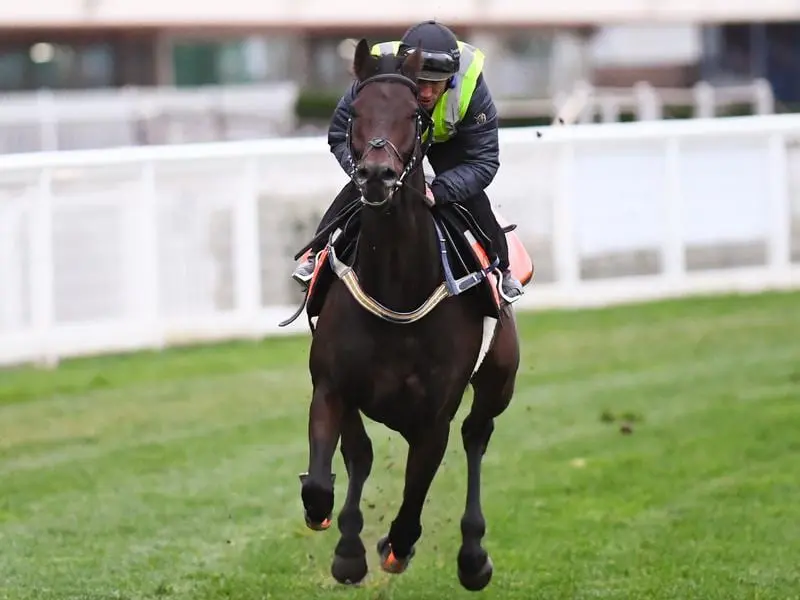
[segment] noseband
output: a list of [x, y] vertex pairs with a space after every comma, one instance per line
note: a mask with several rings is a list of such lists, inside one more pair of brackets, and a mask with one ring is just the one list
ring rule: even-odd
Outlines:
[[[429, 148], [433, 138], [432, 133], [433, 123], [429, 116], [423, 110], [418, 110], [415, 117], [415, 134], [414, 149], [408, 163], [404, 161], [402, 154], [393, 142], [383, 137], [375, 137], [367, 142], [367, 147], [360, 161], [364, 160], [373, 150], [384, 151], [397, 158], [400, 163], [405, 165], [403, 171], [391, 187], [385, 197], [380, 202], [371, 202], [366, 199], [363, 187], [356, 178], [356, 166], [353, 160], [352, 134], [353, 118], [352, 113], [348, 118], [346, 134], [346, 146], [350, 155], [349, 176], [351, 180], [361, 193], [361, 203], [376, 209], [385, 205], [403, 185], [406, 177], [419, 164]], [[354, 91], [356, 96], [368, 83], [382, 82], [401, 83], [410, 89], [417, 98], [418, 92], [418, 86], [414, 81], [404, 75], [392, 73], [373, 75], [359, 83]], [[422, 139], [426, 132], [429, 134], [428, 141], [424, 145]]]

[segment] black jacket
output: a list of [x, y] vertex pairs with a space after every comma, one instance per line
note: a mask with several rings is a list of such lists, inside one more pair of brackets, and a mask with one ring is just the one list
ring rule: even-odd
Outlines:
[[[431, 187], [437, 201], [454, 201], [460, 203], [482, 192], [493, 180], [499, 167], [498, 121], [496, 109], [491, 94], [481, 73], [463, 120], [457, 126], [457, 134], [446, 142], [433, 144], [428, 151], [428, 159], [436, 175]], [[346, 143], [347, 121], [355, 87], [354, 83], [340, 100], [336, 108], [329, 127], [328, 140], [331, 150], [344, 170], [349, 172], [350, 158]]]

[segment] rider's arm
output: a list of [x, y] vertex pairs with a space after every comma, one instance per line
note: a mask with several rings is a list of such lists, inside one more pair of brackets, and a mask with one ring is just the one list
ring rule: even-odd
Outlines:
[[350, 173], [350, 153], [346, 141], [348, 123], [348, 119], [350, 115], [350, 106], [354, 98], [354, 92], [356, 84], [355, 81], [345, 94], [340, 99], [335, 110], [329, 126], [328, 135], [328, 143], [332, 152], [346, 173]]
[[483, 191], [493, 180], [499, 167], [499, 152], [497, 112], [487, 84], [481, 74], [478, 81], [465, 116], [459, 125], [457, 134], [454, 139], [464, 153], [465, 158], [455, 167], [437, 175], [430, 187], [437, 200], [461, 202]]

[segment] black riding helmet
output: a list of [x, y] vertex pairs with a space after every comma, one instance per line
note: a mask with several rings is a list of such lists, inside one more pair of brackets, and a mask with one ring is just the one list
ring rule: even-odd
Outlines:
[[460, 56], [457, 38], [448, 27], [431, 20], [419, 23], [409, 28], [402, 37], [398, 53], [402, 56], [414, 51], [420, 45], [423, 53], [423, 65], [418, 79], [432, 81], [445, 81], [454, 76], [459, 70]]

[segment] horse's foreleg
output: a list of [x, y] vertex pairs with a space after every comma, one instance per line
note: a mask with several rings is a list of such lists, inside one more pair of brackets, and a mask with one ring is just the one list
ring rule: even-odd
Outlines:
[[332, 467], [332, 458], [339, 440], [343, 409], [341, 399], [320, 385], [314, 388], [309, 414], [308, 434], [309, 438], [309, 458], [308, 473], [301, 475], [301, 495], [304, 506], [306, 523], [309, 528], [319, 531], [327, 529], [330, 525], [334, 502]]
[[343, 415], [341, 429], [341, 451], [348, 474], [348, 485], [346, 498], [338, 518], [338, 525], [341, 536], [336, 548], [331, 571], [335, 579], [341, 583], [358, 583], [365, 577], [368, 571], [365, 548], [360, 537], [364, 522], [360, 504], [363, 487], [370, 473], [373, 461], [373, 451], [371, 442], [366, 431], [360, 414], [357, 409], [350, 409]]
[[458, 576], [463, 587], [471, 591], [481, 590], [489, 584], [493, 571], [491, 559], [481, 545], [486, 529], [486, 525], [481, 505], [481, 473], [482, 459], [494, 430], [494, 419], [507, 408], [513, 395], [516, 374], [519, 362], [519, 351], [513, 319], [509, 319], [498, 333], [496, 340], [486, 359], [473, 380], [474, 394], [472, 409], [462, 425], [462, 438], [467, 461], [467, 489], [465, 510], [461, 521], [462, 543], [458, 556]]
[[407, 461], [403, 501], [397, 515], [390, 528], [389, 534], [378, 542], [378, 552], [381, 557], [381, 566], [383, 570], [392, 573], [403, 573], [414, 553], [414, 545], [422, 534], [421, 515], [425, 500], [434, 477], [441, 463], [447, 446], [449, 435], [449, 422], [443, 422], [424, 432], [410, 442]]
[[465, 510], [461, 520], [462, 544], [458, 554], [458, 575], [463, 587], [472, 591], [477, 591], [486, 587], [491, 579], [493, 569], [491, 559], [481, 545], [481, 541], [485, 534], [486, 526], [481, 504], [481, 468], [482, 458], [494, 427], [492, 418], [486, 418], [473, 410], [462, 425], [462, 438], [467, 460], [467, 489]]

